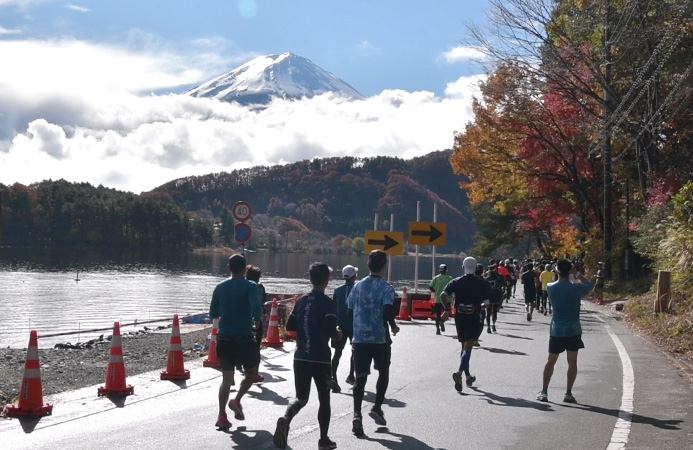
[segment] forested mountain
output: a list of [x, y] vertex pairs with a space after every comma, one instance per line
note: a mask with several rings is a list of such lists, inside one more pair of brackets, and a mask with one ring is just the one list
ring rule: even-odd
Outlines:
[[70, 183], [63, 180], [53, 181], [49, 180], [26, 186], [17, 183], [11, 186], [0, 185], [0, 241], [3, 245], [52, 246], [87, 246], [129, 248], [139, 248], [154, 247], [167, 249], [200, 247], [212, 243], [212, 226], [206, 221], [193, 219], [183, 210], [175, 205], [128, 193], [102, 187], [94, 187], [87, 183]]
[[229, 210], [236, 201], [247, 201], [253, 206], [253, 218], [248, 222], [253, 229], [253, 245], [258, 247], [303, 246], [327, 246], [326, 239], [351, 239], [363, 237], [366, 230], [373, 229], [375, 213], [379, 215], [379, 229], [389, 229], [390, 213], [394, 214], [394, 229], [407, 234], [409, 221], [416, 221], [416, 203], [421, 201], [421, 221], [433, 221], [433, 204], [437, 203], [437, 221], [448, 223], [448, 243], [436, 251], [457, 252], [470, 248], [473, 226], [468, 216], [466, 194], [458, 187], [462, 177], [454, 174], [449, 163], [450, 151], [439, 151], [411, 160], [389, 157], [358, 158], [347, 157], [307, 160], [291, 164], [267, 167], [263, 166], [174, 180], [142, 195], [147, 198], [170, 201], [199, 216], [216, 220], [223, 237], [232, 238], [232, 221]]

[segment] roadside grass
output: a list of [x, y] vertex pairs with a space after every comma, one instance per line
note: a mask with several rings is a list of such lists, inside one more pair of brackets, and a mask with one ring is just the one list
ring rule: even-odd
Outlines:
[[628, 323], [640, 332], [648, 336], [667, 352], [689, 364], [693, 364], [693, 289], [681, 292], [673, 291], [673, 299], [670, 312], [654, 313], [655, 287], [654, 279], [643, 279], [630, 283], [626, 282], [618, 288], [613, 287], [609, 289], [608, 295], [628, 298], [623, 310], [624, 316]]

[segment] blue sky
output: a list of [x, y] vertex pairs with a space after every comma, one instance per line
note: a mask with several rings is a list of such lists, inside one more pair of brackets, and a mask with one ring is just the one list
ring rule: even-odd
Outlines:
[[[101, 0], [68, 2], [47, 0], [0, 0], [0, 183], [31, 183], [47, 178], [89, 182], [136, 192], [150, 189], [175, 178], [263, 164], [276, 164], [322, 156], [348, 155], [361, 156], [386, 155], [411, 157], [452, 146], [452, 132], [462, 129], [471, 118], [470, 101], [483, 70], [472, 61], [480, 52], [464, 44], [467, 22], [484, 23], [484, 1], [450, 0], [305, 1], [301, 0], [205, 0], [200, 2], [169, 0]], [[344, 80], [367, 97], [364, 101], [349, 103], [325, 97], [290, 103], [278, 101], [262, 113], [203, 99], [190, 99], [176, 94], [232, 69], [259, 55], [289, 51], [305, 57]]]

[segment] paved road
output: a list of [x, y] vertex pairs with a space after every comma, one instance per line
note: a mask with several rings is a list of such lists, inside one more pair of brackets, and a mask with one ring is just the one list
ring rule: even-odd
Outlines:
[[[533, 322], [526, 321], [519, 300], [513, 299], [500, 313], [497, 334], [482, 334], [481, 347], [474, 350], [471, 362], [472, 371], [477, 377], [476, 386], [459, 394], [454, 390], [451, 375], [458, 365], [459, 348], [451, 321], [443, 336], [436, 336], [433, 322], [421, 321], [401, 324], [402, 332], [394, 338], [392, 371], [385, 412], [389, 427], [380, 427], [364, 416], [366, 438], [358, 439], [351, 434], [352, 395], [348, 385], [343, 384], [343, 394], [332, 394], [331, 437], [341, 449], [445, 450], [468, 449], [672, 449], [693, 448], [693, 392], [690, 380], [682, 375], [647, 342], [624, 328], [615, 313], [587, 304], [582, 316], [586, 349], [580, 352], [580, 370], [574, 391], [578, 405], [562, 404], [566, 366], [564, 358], [559, 361], [549, 393], [549, 404], [535, 401], [546, 356], [549, 317], [535, 315]], [[291, 367], [293, 343], [281, 349], [264, 349], [261, 371], [266, 374], [266, 383], [254, 386], [244, 401], [246, 421], [236, 422], [229, 433], [215, 430], [216, 394], [220, 377], [215, 370], [201, 367], [201, 360], [185, 366], [191, 370], [191, 379], [180, 385], [159, 380], [158, 371], [127, 379], [137, 394], [120, 401], [96, 397], [96, 386], [47, 398], [54, 406], [54, 415], [34, 421], [0, 420], [0, 447], [4, 449], [123, 449], [274, 448], [271, 438], [277, 418], [282, 415], [294, 389]], [[293, 420], [288, 447], [295, 450], [317, 448], [317, 399], [314, 392], [308, 406]], [[374, 375], [368, 382], [364, 413], [373, 401]], [[347, 377], [344, 363], [340, 367], [340, 379]]]

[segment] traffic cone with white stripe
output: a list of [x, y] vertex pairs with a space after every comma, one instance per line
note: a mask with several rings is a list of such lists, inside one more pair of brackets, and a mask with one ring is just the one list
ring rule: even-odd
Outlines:
[[219, 323], [219, 317], [213, 318], [213, 327], [210, 341], [208, 354], [207, 358], [203, 362], [203, 366], [206, 367], [219, 368], [220, 364], [218, 360], [217, 349], [217, 335]]
[[[288, 339], [295, 340], [297, 339], [297, 332], [295, 331], [286, 331], [284, 336]], [[300, 295], [296, 294], [293, 299], [293, 306], [295, 307], [296, 304], [299, 297], [299, 296]]]
[[184, 368], [184, 360], [180, 332], [179, 319], [177, 314], [174, 314], [173, 323], [168, 356], [167, 369], [161, 372], [160, 378], [163, 380], [186, 380], [190, 378], [190, 371]]
[[98, 396], [124, 396], [134, 394], [134, 387], [130, 385], [126, 385], [126, 376], [122, 348], [122, 338], [120, 332], [119, 322], [114, 322], [114, 329], [112, 337], [105, 385], [97, 388]]
[[20, 390], [19, 401], [17, 405], [10, 405], [6, 407], [8, 417], [31, 416], [43, 416], [52, 414], [52, 405], [43, 402], [43, 396], [39, 357], [37, 343], [37, 332], [33, 329], [30, 333], [30, 339], [25, 362], [24, 374]]
[[403, 286], [403, 293], [400, 305], [400, 309], [399, 314], [396, 318], [397, 320], [408, 321], [412, 321], [411, 316], [409, 310], [407, 288]]
[[283, 342], [280, 338], [279, 334], [278, 313], [278, 303], [276, 298], [274, 298], [273, 301], [270, 314], [270, 318], [266, 337], [262, 344], [268, 347], [283, 347]]

